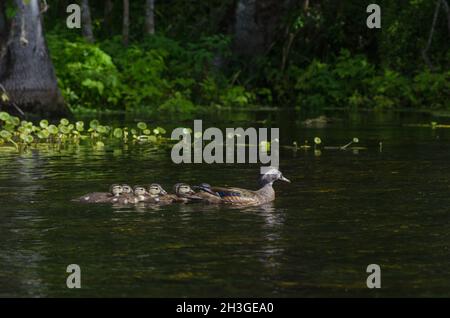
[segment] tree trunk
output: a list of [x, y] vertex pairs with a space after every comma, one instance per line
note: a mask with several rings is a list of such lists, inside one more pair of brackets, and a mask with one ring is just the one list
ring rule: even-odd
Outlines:
[[8, 41], [0, 55], [0, 83], [6, 90], [9, 100], [6, 105], [2, 105], [4, 110], [12, 112], [18, 108], [26, 112], [37, 113], [53, 116], [65, 116], [70, 113], [65, 105], [58, 87], [53, 65], [50, 58], [44, 36], [39, 5], [39, 0], [30, 0], [26, 2], [22, 0], [15, 0], [17, 11], [9, 29]]
[[96, 40], [95, 39], [93, 34], [93, 30], [91, 16], [90, 12], [89, 1], [87, 0], [83, 0], [82, 3], [81, 12], [82, 32], [83, 37], [89, 42], [92, 43]]
[[155, 32], [154, 10], [154, 8], [155, 0], [146, 0], [145, 17], [145, 33], [149, 35], [153, 35]]
[[256, 0], [238, 0], [236, 11], [235, 28], [234, 47], [236, 54], [247, 55], [254, 55], [262, 52], [264, 39], [260, 29], [256, 22]]
[[261, 55], [266, 53], [268, 48], [273, 44], [274, 40], [278, 35], [278, 29], [280, 26], [280, 19], [289, 9], [295, 1], [283, 0], [238, 0], [235, 13], [234, 44], [234, 49], [235, 53], [248, 56]]
[[104, 26], [106, 29], [108, 34], [112, 34], [111, 30], [112, 24], [112, 20], [113, 4], [112, 0], [107, 0], [105, 1], [104, 14]]
[[129, 43], [129, 0], [123, 0], [123, 20], [122, 37], [122, 41], [125, 46], [127, 46]]
[[5, 6], [3, 1], [1, 1], [0, 4], [0, 51], [1, 53], [2, 46], [6, 43], [7, 31], [7, 23], [6, 19]]

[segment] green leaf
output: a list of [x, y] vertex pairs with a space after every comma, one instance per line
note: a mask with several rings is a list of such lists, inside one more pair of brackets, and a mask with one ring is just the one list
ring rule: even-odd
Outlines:
[[49, 123], [47, 120], [44, 119], [40, 121], [40, 127], [44, 129], [48, 127]]
[[147, 128], [147, 124], [143, 122], [139, 122], [137, 125], [138, 128], [142, 130], [148, 129]]
[[97, 120], [92, 120], [89, 125], [90, 125], [90, 128], [95, 129], [99, 126], [99, 121]]
[[47, 129], [48, 129], [49, 133], [55, 135], [58, 133], [58, 129], [55, 125], [51, 124], [53, 125], [49, 125]]
[[98, 125], [96, 129], [97, 132], [101, 134], [103, 134], [107, 132], [107, 128], [105, 126], [99, 125]]
[[69, 134], [70, 132], [69, 128], [67, 126], [60, 124], [59, 127], [59, 131], [64, 134]]
[[9, 122], [15, 126], [19, 125], [20, 123], [20, 118], [13, 116], [11, 116]]
[[84, 131], [84, 122], [80, 121], [76, 122], [76, 127], [77, 131], [82, 132]]
[[62, 125], [66, 125], [66, 127], [69, 123], [70, 122], [66, 119], [64, 118], [60, 120], [60, 122]]
[[8, 113], [4, 112], [0, 112], [0, 120], [7, 121], [10, 119], [10, 115]]
[[103, 142], [101, 141], [97, 141], [96, 143], [96, 147], [101, 148], [103, 148], [105, 146]]
[[123, 136], [123, 132], [121, 128], [118, 128], [114, 129], [114, 130], [113, 134], [115, 138], [122, 138]]
[[34, 140], [33, 136], [29, 135], [27, 135], [24, 140], [26, 143], [32, 143]]
[[12, 135], [9, 131], [3, 130], [1, 131], [0, 132], [0, 137], [4, 138], [5, 139], [9, 139], [13, 136]]

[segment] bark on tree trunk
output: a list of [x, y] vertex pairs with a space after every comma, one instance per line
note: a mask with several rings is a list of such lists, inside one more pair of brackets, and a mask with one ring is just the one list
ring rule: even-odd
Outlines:
[[153, 35], [155, 32], [154, 10], [154, 8], [155, 0], [148, 0], [146, 1], [145, 18], [145, 33], [149, 35]]
[[82, 3], [81, 12], [82, 32], [83, 37], [89, 42], [92, 43], [96, 40], [95, 39], [93, 34], [93, 30], [91, 16], [90, 12], [89, 1], [87, 0], [83, 0]]
[[238, 0], [236, 11], [235, 27], [234, 48], [236, 53], [242, 55], [251, 55], [260, 53], [262, 51], [264, 39], [260, 29], [256, 22], [256, 0]]
[[107, 0], [105, 1], [104, 14], [104, 28], [106, 29], [107, 33], [108, 34], [112, 34], [111, 30], [112, 24], [112, 19], [113, 3], [111, 0]]
[[123, 0], [123, 20], [122, 37], [122, 41], [125, 46], [127, 46], [129, 43], [129, 1], [127, 0]]
[[265, 54], [278, 34], [278, 29], [280, 25], [280, 17], [284, 15], [291, 5], [291, 1], [271, 0], [238, 0], [235, 14], [234, 37], [234, 47], [235, 53], [250, 56]]
[[0, 106], [6, 111], [14, 112], [18, 107], [26, 112], [37, 113], [53, 116], [66, 116], [70, 113], [64, 102], [58, 87], [53, 65], [50, 58], [44, 36], [39, 5], [39, 0], [30, 0], [26, 2], [21, 0], [15, 0], [17, 11], [9, 29], [8, 41], [0, 55], [0, 83], [7, 91], [9, 102]]
[[2, 47], [6, 42], [7, 30], [7, 24], [5, 10], [5, 6], [3, 1], [1, 2], [0, 3], [0, 52]]

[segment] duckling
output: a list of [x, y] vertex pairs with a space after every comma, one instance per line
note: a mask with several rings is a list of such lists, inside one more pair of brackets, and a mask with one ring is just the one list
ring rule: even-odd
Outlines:
[[210, 185], [206, 183], [201, 183], [200, 185], [191, 187], [196, 190], [198, 191], [194, 194], [197, 196], [201, 198], [203, 202], [205, 202], [211, 204], [217, 204], [224, 203], [224, 202], [220, 196], [215, 192], [211, 190], [211, 185]]
[[261, 188], [255, 191], [245, 189], [230, 187], [231, 188], [217, 187], [201, 188], [213, 196], [215, 194], [221, 198], [222, 202], [227, 203], [243, 205], [259, 205], [273, 201], [275, 198], [275, 192], [273, 188], [273, 183], [278, 180], [284, 181], [290, 183], [291, 181], [283, 176], [281, 172], [277, 168], [271, 167], [266, 173], [260, 176], [259, 181]]
[[88, 203], [103, 203], [110, 202], [111, 199], [119, 197], [123, 192], [123, 186], [118, 184], [114, 184], [110, 186], [110, 192], [95, 192], [87, 194], [79, 198], [72, 200], [73, 201], [83, 202]]
[[169, 194], [162, 188], [162, 186], [156, 183], [155, 183], [148, 185], [148, 189], [147, 192], [149, 197], [147, 201], [147, 202], [160, 203], [166, 203], [166, 201], [171, 201], [170, 197], [167, 198], [163, 198]]
[[122, 188], [123, 190], [122, 195], [128, 194], [132, 194], [133, 192], [133, 191], [132, 187], [126, 184], [122, 184]]
[[195, 195], [195, 193], [189, 185], [184, 183], [178, 183], [174, 185], [174, 190], [175, 194], [168, 194], [164, 195], [159, 198], [161, 203], [182, 203], [199, 202], [203, 199]]
[[110, 199], [108, 202], [114, 203], [121, 204], [135, 203], [136, 199], [134, 195], [133, 190], [130, 186], [126, 184], [122, 184], [122, 193], [118, 196], [111, 198]]
[[145, 188], [146, 187], [140, 186], [135, 186], [134, 189], [134, 196], [138, 203], [139, 202], [152, 202], [153, 200], [153, 199], [149, 194]]

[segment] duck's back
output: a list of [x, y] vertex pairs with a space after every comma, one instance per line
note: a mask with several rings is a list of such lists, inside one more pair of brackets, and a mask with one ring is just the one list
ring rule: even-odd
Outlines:
[[82, 196], [79, 198], [72, 201], [75, 201], [87, 203], [102, 203], [109, 202], [109, 201], [112, 197], [111, 193], [107, 192], [94, 192]]
[[216, 193], [220, 197], [223, 202], [227, 203], [249, 205], [256, 204], [260, 204], [265, 202], [265, 198], [258, 192], [261, 190], [255, 191], [239, 188], [234, 188], [212, 187], [211, 190]]

